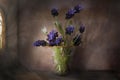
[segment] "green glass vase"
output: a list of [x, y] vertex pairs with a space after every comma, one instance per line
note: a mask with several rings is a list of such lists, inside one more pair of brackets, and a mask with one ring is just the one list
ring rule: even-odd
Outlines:
[[72, 49], [71, 47], [65, 47], [59, 46], [55, 46], [54, 49], [54, 61], [55, 69], [55, 73], [59, 75], [66, 75], [69, 71], [69, 64], [71, 55]]

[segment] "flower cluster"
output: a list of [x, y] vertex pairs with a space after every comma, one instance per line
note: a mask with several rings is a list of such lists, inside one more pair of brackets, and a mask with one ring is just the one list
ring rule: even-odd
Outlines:
[[[64, 18], [68, 19], [70, 19], [76, 14], [74, 13], [78, 13], [83, 9], [81, 5], [79, 5], [75, 6], [73, 9], [69, 9], [67, 13], [66, 12], [66, 17]], [[54, 8], [51, 10], [51, 14], [55, 17], [56, 16], [58, 16], [59, 12], [58, 14], [58, 9]]]
[[[83, 9], [81, 5], [79, 5], [75, 6], [73, 9], [69, 9], [67, 13], [66, 11], [65, 19], [67, 23], [68, 22], [69, 23], [65, 24], [65, 27], [61, 26], [60, 22], [57, 20], [56, 21], [55, 24], [55, 26], [58, 31], [58, 33], [56, 30], [52, 30], [52, 31], [48, 33], [46, 30], [47, 29], [42, 30], [47, 32], [44, 33], [47, 33], [47, 39], [45, 40], [38, 40], [34, 42], [34, 46], [68, 46], [68, 45], [72, 46], [70, 45], [75, 46], [79, 46], [82, 41], [81, 38], [82, 40], [82, 36], [81, 36], [82, 34], [85, 30], [85, 26], [83, 24], [78, 27], [80, 28], [78, 28], [69, 22], [72, 22], [72, 20], [71, 20], [73, 16], [77, 13], [78, 13]], [[51, 14], [56, 20], [55, 16], [56, 18], [59, 14], [58, 9], [54, 8], [51, 10]], [[70, 36], [73, 38], [68, 39], [67, 35], [68, 36]], [[77, 31], [75, 31], [75, 28], [79, 30]], [[71, 34], [75, 33], [74, 34], [74, 35]]]
[[50, 46], [55, 46], [60, 45], [60, 44], [63, 40], [61, 36], [59, 38], [58, 36], [58, 32], [57, 32], [54, 30], [52, 30], [47, 36], [49, 37], [47, 39]]

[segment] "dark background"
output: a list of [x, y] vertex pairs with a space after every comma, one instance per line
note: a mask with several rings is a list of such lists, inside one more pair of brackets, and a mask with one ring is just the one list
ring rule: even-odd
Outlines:
[[37, 70], [44, 71], [52, 71], [54, 70], [53, 66], [52, 55], [52, 49], [50, 48], [38, 47], [39, 48], [33, 47], [33, 42], [39, 39], [44, 39], [47, 37], [41, 33], [41, 29], [45, 26], [47, 27], [49, 31], [53, 28], [53, 24], [54, 20], [51, 15], [50, 13], [50, 9], [54, 7], [56, 7], [60, 9], [60, 13], [59, 17], [62, 23], [64, 23], [64, 16], [66, 11], [70, 8], [78, 4], [81, 4], [84, 8], [84, 9], [80, 14], [76, 15], [75, 15], [74, 19], [75, 21], [83, 23], [85, 25], [86, 29], [85, 33], [83, 35], [83, 39], [84, 43], [82, 47], [77, 47], [71, 63], [71, 68], [74, 70], [112, 70], [119, 71], [120, 69], [120, 36], [119, 38], [120, 32], [120, 1], [118, 0], [0, 0], [0, 6], [3, 10], [5, 14], [6, 30], [6, 47], [7, 47], [5, 51], [4, 52], [0, 54], [0, 61], [1, 67], [7, 67], [16, 63], [19, 62], [25, 67], [27, 68], [27, 69], [39, 71]]

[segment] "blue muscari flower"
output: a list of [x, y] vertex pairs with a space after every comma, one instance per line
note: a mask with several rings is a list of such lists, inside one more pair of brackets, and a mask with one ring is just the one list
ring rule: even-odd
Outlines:
[[81, 36], [80, 35], [76, 35], [73, 39], [73, 45], [75, 46], [79, 46], [81, 42]]
[[49, 45], [52, 46], [56, 46], [60, 45], [63, 40], [62, 37], [58, 37], [57, 39], [53, 41], [49, 41]]
[[34, 42], [34, 46], [46, 46], [47, 42], [44, 40], [38, 40]]
[[85, 26], [83, 25], [81, 25], [79, 29], [80, 33], [83, 33], [85, 30]]
[[55, 42], [56, 45], [58, 45], [63, 41], [62, 37], [58, 37]]
[[73, 33], [74, 29], [74, 26], [72, 25], [71, 25], [67, 27], [66, 30], [66, 34], [72, 35], [70, 34]]
[[80, 5], [78, 5], [74, 7], [75, 13], [78, 13], [84, 8]]
[[59, 14], [57, 9], [55, 8], [54, 7], [51, 11], [51, 13], [54, 17], [57, 16], [59, 15], [57, 14]]
[[54, 30], [53, 30], [46, 36], [48, 36], [47, 40], [49, 41], [53, 41], [57, 38], [55, 37], [58, 37], [58, 32], [57, 32]]
[[40, 40], [36, 40], [38, 41], [35, 41], [33, 45], [36, 46], [40, 46]]
[[72, 18], [74, 16], [75, 12], [75, 10], [73, 9], [72, 9], [68, 10], [68, 12], [66, 13], [66, 17], [64, 18], [68, 19]]
[[51, 46], [55, 46], [56, 45], [55, 41], [49, 41], [49, 45]]

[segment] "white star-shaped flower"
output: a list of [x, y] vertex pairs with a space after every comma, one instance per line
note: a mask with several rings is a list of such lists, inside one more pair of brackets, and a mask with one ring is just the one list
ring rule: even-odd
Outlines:
[[46, 34], [47, 32], [47, 28], [44, 26], [41, 31]]

